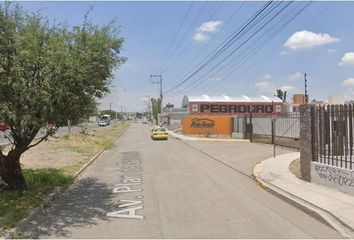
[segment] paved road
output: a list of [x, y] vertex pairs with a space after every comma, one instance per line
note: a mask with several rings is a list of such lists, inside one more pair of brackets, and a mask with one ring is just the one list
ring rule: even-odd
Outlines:
[[[66, 194], [55, 201], [46, 213], [36, 217], [26, 228], [26, 237], [35, 238], [179, 238], [341, 238], [339, 234], [329, 227], [257, 186], [249, 176], [254, 163], [272, 155], [271, 146], [242, 143], [227, 143], [227, 144], [204, 142], [193, 143], [193, 148], [183, 142], [173, 139], [166, 141], [152, 141], [149, 137], [149, 126], [137, 123], [131, 125], [127, 132], [117, 141], [117, 147], [105, 152], [94, 164], [90, 166]], [[202, 149], [212, 156], [208, 156], [195, 148]], [[213, 155], [220, 156], [220, 159], [213, 159]], [[227, 160], [226, 165], [222, 162]]]

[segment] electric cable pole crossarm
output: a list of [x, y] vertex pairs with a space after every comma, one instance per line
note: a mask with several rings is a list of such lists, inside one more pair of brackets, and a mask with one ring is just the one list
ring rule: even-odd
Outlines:
[[[151, 81], [151, 83], [154, 84], [158, 84], [160, 87], [160, 113], [162, 114], [163, 99], [162, 82], [162, 75], [160, 74], [152, 74], [150, 75]], [[156, 78], [159, 79], [154, 81], [154, 80], [152, 79]]]

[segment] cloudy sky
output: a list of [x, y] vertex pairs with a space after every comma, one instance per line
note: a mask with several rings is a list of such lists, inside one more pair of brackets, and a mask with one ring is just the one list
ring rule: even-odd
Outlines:
[[161, 74], [163, 79], [164, 103], [170, 102], [177, 106], [181, 105], [183, 95], [225, 95], [234, 96], [243, 95], [254, 96], [258, 94], [272, 96], [278, 88], [288, 91], [288, 95], [304, 92], [304, 73], [307, 73], [310, 99], [327, 100], [329, 95], [344, 94], [347, 99], [354, 99], [354, 2], [276, 2], [266, 6], [267, 2], [201, 2], [25, 2], [21, 3], [27, 11], [39, 11], [44, 15], [57, 21], [65, 21], [72, 25], [80, 23], [88, 9], [93, 6], [91, 14], [92, 21], [98, 24], [105, 24], [114, 19], [121, 27], [121, 36], [125, 38], [124, 49], [122, 54], [128, 58], [128, 62], [116, 71], [112, 84], [111, 93], [102, 100], [101, 109], [108, 109], [111, 102], [114, 110], [141, 111], [146, 107], [145, 96], [158, 97], [159, 87], [151, 84], [150, 74]]

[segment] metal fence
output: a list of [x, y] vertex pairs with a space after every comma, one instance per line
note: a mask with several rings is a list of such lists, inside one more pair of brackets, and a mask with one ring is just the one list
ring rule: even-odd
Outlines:
[[252, 126], [250, 140], [254, 142], [259, 142], [271, 144], [275, 143], [277, 145], [299, 149], [300, 129], [300, 112], [290, 112], [288, 113], [283, 113], [277, 116], [277, 120], [273, 124], [272, 119], [272, 115], [260, 116], [251, 116], [250, 122]]
[[346, 104], [344, 105], [329, 105], [317, 107], [313, 107], [311, 110], [312, 132], [312, 146], [313, 156], [312, 161], [343, 168], [351, 170], [354, 169], [353, 145], [354, 117], [354, 104]]

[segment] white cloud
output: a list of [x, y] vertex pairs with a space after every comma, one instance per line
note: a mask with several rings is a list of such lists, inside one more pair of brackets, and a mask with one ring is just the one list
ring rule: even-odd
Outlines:
[[292, 93], [296, 92], [297, 88], [296, 90], [296, 87], [289, 85], [283, 85], [285, 86], [280, 86], [280, 88], [282, 91], [286, 91], [288, 93]]
[[299, 31], [297, 32], [296, 32], [290, 37], [289, 38], [284, 45], [284, 47], [294, 50], [310, 48], [319, 46], [332, 43], [338, 42], [340, 40], [337, 38], [333, 37], [326, 33], [316, 33], [308, 31]]
[[196, 27], [196, 32], [194, 36], [193, 35], [193, 40], [198, 41], [204, 41], [210, 38], [209, 37], [206, 33], [208, 33], [210, 34], [215, 32], [219, 30], [222, 23], [222, 21], [207, 21], [209, 22], [205, 22], [202, 24], [197, 28]]
[[288, 76], [288, 81], [292, 81], [290, 82], [294, 81], [297, 81], [302, 79], [302, 74], [299, 72], [295, 72], [297, 73]]
[[221, 81], [221, 78], [219, 77], [212, 77], [214, 78], [210, 78], [206, 81], [209, 82], [215, 82], [213, 83]]
[[218, 31], [220, 26], [221, 26], [222, 22], [223, 21], [208, 21], [210, 22], [206, 22], [201, 25], [201, 26], [196, 29], [197, 32], [208, 32], [212, 33]]
[[272, 75], [270, 74], [265, 74], [263, 77], [264, 80], [268, 81], [272, 79]]
[[349, 78], [345, 80], [341, 83], [345, 86], [350, 87], [354, 87], [354, 78]]
[[328, 52], [331, 53], [336, 53], [337, 51], [337, 49], [328, 49]]
[[198, 32], [193, 36], [193, 40], [198, 41], [204, 41], [208, 39], [210, 38], [206, 35], [200, 32]]
[[290, 53], [287, 51], [282, 51], [281, 50], [280, 55], [286, 55]]
[[267, 81], [260, 81], [262, 82], [258, 82], [254, 85], [254, 89], [256, 90], [258, 94], [265, 95], [269, 95], [269, 94], [273, 95], [275, 93], [275, 89], [276, 89], [275, 85]]
[[345, 53], [345, 54], [342, 58], [340, 63], [338, 64], [341, 66], [347, 65], [348, 66], [354, 66], [354, 52], [347, 52], [349, 53]]

